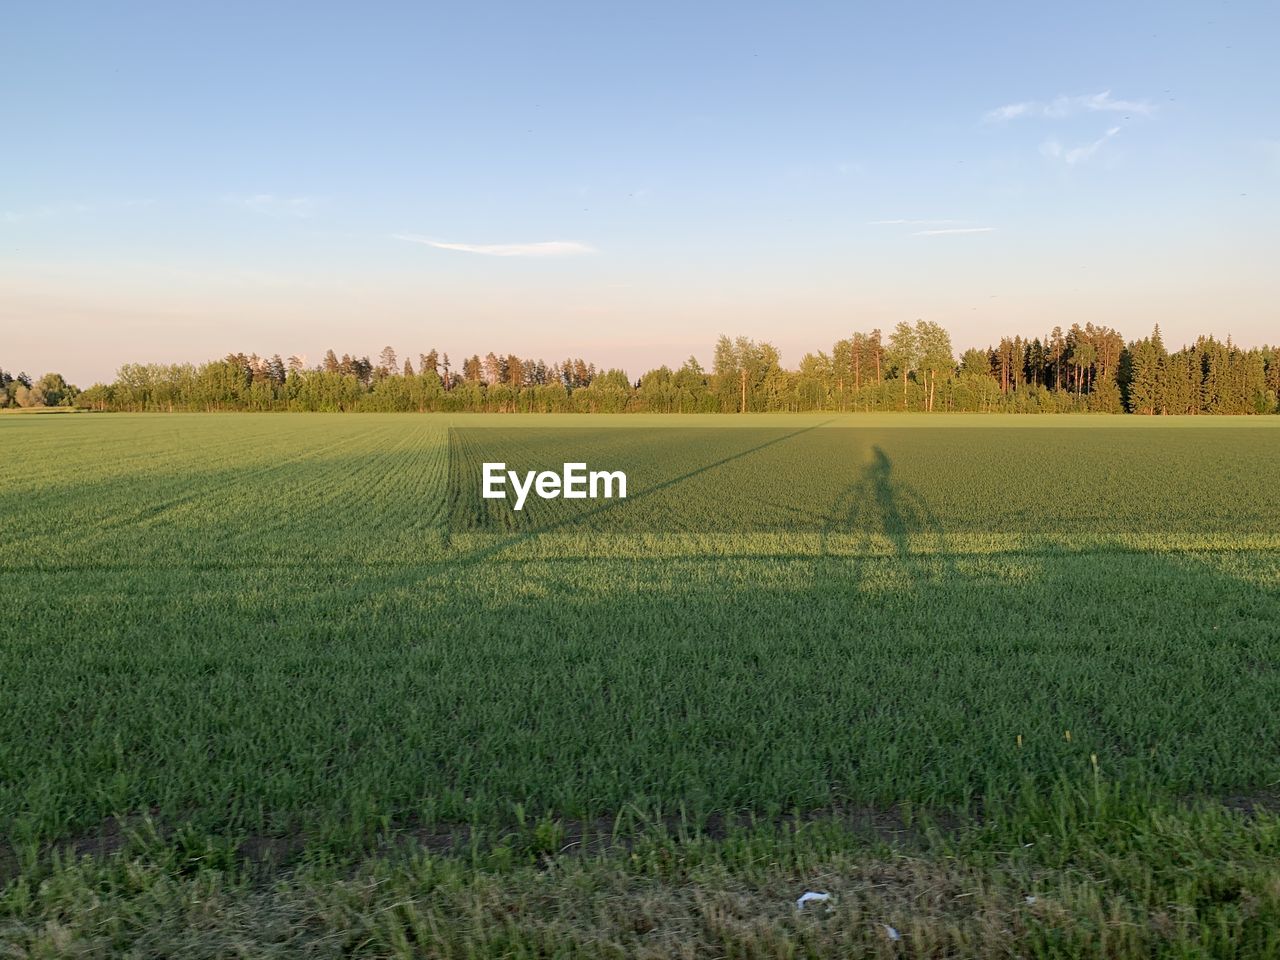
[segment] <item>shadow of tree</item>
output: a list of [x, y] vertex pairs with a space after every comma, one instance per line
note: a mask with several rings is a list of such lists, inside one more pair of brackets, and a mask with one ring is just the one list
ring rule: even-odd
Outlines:
[[[414, 565], [359, 566], [318, 576], [313, 565], [201, 571], [176, 563], [141, 591], [137, 570], [13, 571], [3, 585], [6, 608], [25, 631], [5, 639], [9, 668], [0, 678], [13, 779], [5, 815], [27, 803], [52, 829], [153, 803], [155, 783], [165, 783], [165, 802], [206, 826], [225, 826], [229, 818], [296, 815], [301, 796], [315, 809], [417, 810], [460, 819], [476, 808], [500, 817], [509, 798], [527, 798], [531, 808], [582, 815], [640, 803], [712, 813], [812, 809], [844, 801], [958, 803], [1021, 780], [1086, 770], [1091, 751], [1109, 773], [1171, 789], [1235, 789], [1275, 781], [1280, 722], [1280, 584], [1274, 551], [1218, 552], [1202, 562], [1183, 553], [1060, 550], [1028, 555], [966, 553], [883, 447], [875, 444], [852, 470], [821, 525], [822, 552], [670, 557], [495, 556], [542, 529]], [[797, 441], [791, 430], [684, 471], [640, 494], [648, 498], [729, 463]], [[76, 768], [73, 788], [40, 776], [73, 755], [97, 758]], [[301, 793], [272, 773], [289, 769]]]
[[[625, 500], [607, 500], [594, 505], [586, 504], [557, 519], [531, 523], [524, 529], [516, 528], [509, 509], [504, 507], [487, 515], [503, 517], [505, 535], [492, 543], [451, 555], [445, 562], [452, 564], [471, 564], [500, 553], [510, 547], [549, 533], [588, 525], [594, 521], [632, 509], [636, 503], [663, 496], [683, 484], [734, 463], [746, 460], [768, 449], [791, 442], [825, 426], [829, 421], [822, 421], [802, 428], [778, 434], [636, 490]], [[476, 471], [460, 466], [467, 463], [473, 468], [479, 457], [457, 429], [450, 427], [450, 459], [446, 514], [451, 523], [460, 517], [465, 527], [473, 524], [474, 489], [478, 484]], [[453, 539], [446, 534], [446, 545], [451, 545]]]

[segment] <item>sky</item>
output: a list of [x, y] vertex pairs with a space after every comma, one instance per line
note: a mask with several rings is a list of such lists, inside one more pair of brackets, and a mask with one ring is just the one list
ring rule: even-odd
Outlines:
[[1073, 322], [1111, 325], [1134, 339], [1159, 323], [1170, 347], [1208, 331], [1247, 345], [1280, 341], [1280, 60], [1274, 56], [1280, 11], [1273, 3], [608, 3], [83, 3], [13, 0], [0, 36], [0, 368], [37, 374], [56, 369], [81, 386], [111, 378], [122, 362], [199, 362], [237, 351], [321, 359], [325, 349], [375, 356], [385, 344], [407, 357], [435, 348], [455, 357], [491, 351], [555, 360], [574, 355], [639, 373], [695, 354], [706, 363], [721, 332], [774, 342], [788, 365], [852, 332], [926, 318], [949, 329], [957, 352], [1015, 333], [1034, 336]]

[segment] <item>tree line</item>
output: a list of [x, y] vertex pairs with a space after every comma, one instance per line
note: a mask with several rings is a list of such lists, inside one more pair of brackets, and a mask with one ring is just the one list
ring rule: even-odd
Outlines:
[[59, 373], [48, 373], [35, 381], [23, 371], [13, 375], [0, 368], [0, 408], [68, 407], [74, 405], [80, 391], [74, 386], [67, 383]]
[[1158, 326], [1144, 339], [1128, 341], [1115, 329], [1090, 323], [1032, 338], [1006, 337], [987, 349], [968, 349], [957, 361], [948, 332], [933, 322], [900, 323], [886, 335], [877, 328], [836, 341], [829, 352], [806, 353], [795, 370], [784, 369], [774, 345], [744, 337], [718, 339], [709, 371], [692, 355], [679, 367], [660, 366], [633, 380], [621, 369], [601, 369], [579, 357], [553, 362], [491, 352], [466, 356], [458, 363], [434, 349], [403, 358], [389, 345], [374, 359], [328, 350], [320, 363], [310, 367], [301, 357], [236, 353], [202, 364], [125, 364], [111, 383], [99, 383], [80, 391], [55, 373], [33, 380], [0, 371], [0, 406], [73, 406], [96, 411], [658, 412], [855, 411], [1085, 412], [1166, 415], [1280, 413], [1280, 347], [1247, 348], [1206, 335], [1172, 353], [1166, 349]]

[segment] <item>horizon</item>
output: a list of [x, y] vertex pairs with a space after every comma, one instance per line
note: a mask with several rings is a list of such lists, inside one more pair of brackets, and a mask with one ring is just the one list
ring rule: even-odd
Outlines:
[[313, 367], [326, 349], [373, 356], [386, 344], [413, 356], [434, 348], [458, 358], [492, 350], [553, 361], [574, 355], [632, 376], [694, 355], [707, 366], [720, 333], [773, 342], [788, 367], [858, 330], [923, 319], [948, 329], [956, 352], [1089, 321], [1140, 339], [1158, 323], [1171, 350], [1207, 333], [1248, 347], [1276, 342], [1279, 282], [1268, 255], [1280, 206], [1280, 137], [1269, 95], [1280, 75], [1269, 54], [1277, 13], [1264, 2], [1210, 10], [1085, 4], [1065, 23], [1049, 12], [989, 2], [966, 10], [922, 4], [865, 12], [820, 3], [797, 10], [658, 4], [621, 12], [580, 4], [447, 11], [389, 3], [361, 16], [329, 6], [229, 4], [207, 12], [137, 2], [112, 8], [30, 6], [15, 12], [0, 70], [13, 98], [6, 175], [0, 190], [0, 365], [36, 376], [54, 370], [81, 385], [110, 380], [123, 362], [201, 363], [238, 351], [305, 355]]
[[[402, 350], [391, 344], [384, 344], [383, 349], [390, 348], [397, 357], [397, 367], [390, 373], [397, 376], [404, 362], [411, 363], [417, 373], [421, 356], [435, 351], [441, 360], [447, 357], [455, 376], [459, 376], [465, 362], [496, 357], [501, 360], [514, 355], [527, 364], [544, 363], [552, 370], [577, 359], [589, 365], [597, 375], [620, 372], [630, 381], [637, 382], [647, 374], [664, 368], [676, 373], [692, 358], [704, 370], [710, 372], [714, 366], [714, 343], [704, 356], [697, 351], [678, 360], [661, 361], [641, 369], [632, 369], [623, 364], [600, 363], [590, 356], [573, 354], [572, 347], [567, 353], [551, 355], [522, 355], [514, 351], [474, 350], [467, 352], [455, 352], [432, 345], [422, 349]], [[223, 355], [193, 360], [136, 359], [125, 361], [108, 376], [98, 380], [79, 382], [68, 376], [66, 381], [80, 388], [105, 384], [118, 379], [123, 366], [186, 366], [198, 368], [236, 358], [270, 361], [278, 358], [291, 369], [295, 360], [302, 371], [323, 371], [329, 352], [342, 361], [366, 361], [376, 368], [381, 350], [353, 351], [331, 347], [314, 356], [302, 352], [274, 351], [261, 353], [251, 350], [234, 349]], [[1035, 343], [1048, 347], [1050, 340], [1046, 335], [1009, 332], [981, 344], [958, 346], [952, 343], [952, 353], [958, 368], [967, 349], [978, 349], [995, 355], [1004, 341], [1016, 341], [1029, 352]], [[1171, 342], [1157, 322], [1163, 344], [1170, 353], [1191, 349], [1202, 337], [1247, 351], [1280, 349], [1280, 343], [1242, 344], [1231, 337], [1205, 331], [1185, 342]], [[806, 356], [834, 356], [837, 344], [806, 351], [789, 363], [779, 350], [781, 369], [795, 372]], [[34, 371], [14, 368], [2, 370], [12, 377], [23, 374], [36, 379], [46, 373], [62, 374], [62, 370]], [[1154, 330], [1131, 336], [1124, 331], [1118, 331], [1128, 348], [1152, 336]], [[894, 331], [890, 330], [852, 331], [854, 335], [881, 333], [887, 340]], [[775, 346], [770, 340], [753, 341], [761, 345]], [[1070, 328], [1062, 328], [1064, 336], [1073, 332]], [[1095, 326], [1101, 334], [1110, 328]], [[731, 340], [733, 335], [721, 334]]]

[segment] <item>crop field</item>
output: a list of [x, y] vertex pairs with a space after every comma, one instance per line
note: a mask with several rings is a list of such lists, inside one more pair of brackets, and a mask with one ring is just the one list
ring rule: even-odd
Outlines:
[[[818, 857], [787, 825], [858, 816], [955, 834], [983, 827], [972, 856], [1027, 846], [1017, 863], [1037, 883], [1083, 884], [1103, 868], [1078, 868], [1082, 843], [1108, 847], [1108, 862], [1143, 863], [1168, 844], [1211, 871], [1217, 853], [1201, 838], [1217, 836], [1240, 857], [1228, 887], [1156, 869], [1154, 901], [1191, 904], [1167, 932], [1092, 892], [1096, 936], [1081, 948], [1114, 955], [1278, 942], [1246, 939], [1266, 917], [1280, 917], [1276, 819], [1266, 812], [1280, 778], [1280, 425], [1264, 419], [917, 416], [443, 417], [413, 415], [105, 415], [0, 419], [0, 946], [6, 935], [23, 950], [58, 955], [49, 923], [86, 952], [110, 953], [138, 932], [119, 932], [70, 893], [71, 872], [103, 899], [135, 895], [77, 856], [129, 858], [175, 883], [205, 869], [340, 870], [401, 842], [420, 844], [441, 860], [419, 892], [441, 937], [468, 913], [422, 891], [474, 884], [476, 876], [510, 876], [596, 831], [624, 866], [658, 829], [683, 837], [680, 883], [813, 884], [815, 862], [830, 887], [863, 869], [826, 833]], [[524, 470], [573, 460], [627, 471], [625, 501], [532, 500], [521, 512], [479, 496], [479, 464], [499, 459]], [[412, 955], [414, 918], [376, 921], [343, 951]], [[964, 954], [957, 918], [942, 928], [896, 921], [920, 955]], [[513, 955], [576, 942], [571, 930], [605, 927], [598, 905]], [[1062, 916], [1000, 920], [1052, 954]], [[1228, 801], [1214, 812], [1176, 813], [1188, 801]], [[1133, 847], [1147, 809], [1166, 818]], [[933, 846], [911, 861], [957, 867]], [[1125, 908], [1148, 920], [1159, 905], [1137, 897]], [[706, 956], [730, 942], [699, 928]], [[627, 953], [647, 932], [610, 933]], [[877, 933], [864, 897], [859, 929]]]

